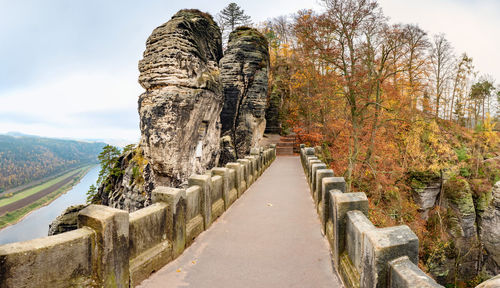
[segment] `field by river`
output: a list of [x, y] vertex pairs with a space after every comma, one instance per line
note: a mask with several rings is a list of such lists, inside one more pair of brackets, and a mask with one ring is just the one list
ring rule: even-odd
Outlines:
[[19, 241], [24, 241], [36, 238], [47, 236], [49, 224], [69, 206], [80, 204], [84, 204], [86, 201], [86, 193], [90, 185], [95, 183], [97, 179], [99, 170], [99, 166], [93, 166], [81, 179], [79, 183], [69, 189], [69, 191], [58, 197], [49, 204], [38, 209], [34, 210], [17, 223], [0, 230], [0, 244], [4, 244]]
[[36, 186], [18, 192], [11, 197], [0, 199], [0, 228], [2, 228], [14, 224], [22, 219], [30, 212], [48, 204], [61, 195], [69, 190], [81, 180], [93, 166], [86, 166], [68, 172], [58, 177]]

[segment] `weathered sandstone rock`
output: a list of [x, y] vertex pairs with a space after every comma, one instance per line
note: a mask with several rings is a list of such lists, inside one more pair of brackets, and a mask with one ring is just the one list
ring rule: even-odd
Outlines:
[[281, 128], [280, 113], [279, 114], [281, 103], [281, 97], [277, 89], [273, 89], [269, 97], [268, 105], [265, 112], [266, 124], [265, 133], [274, 134], [278, 134], [281, 132]]
[[489, 205], [483, 214], [480, 229], [480, 236], [483, 246], [487, 253], [484, 263], [484, 268], [489, 273], [493, 275], [500, 274], [500, 181], [494, 185], [492, 192], [492, 199]]
[[151, 204], [151, 193], [155, 187], [155, 178], [150, 164], [145, 160], [141, 149], [135, 149], [120, 156], [116, 164], [120, 173], [110, 175], [107, 179], [105, 179], [98, 189], [97, 198], [97, 203], [115, 208], [132, 212], [138, 210]]
[[257, 146], [263, 135], [266, 126], [265, 113], [267, 97], [269, 62], [268, 46], [265, 37], [255, 29], [246, 27], [239, 27], [230, 34], [227, 50], [220, 63], [221, 71], [221, 79], [225, 96], [224, 107], [221, 113], [222, 134], [231, 136], [237, 157], [240, 158], [249, 153], [251, 148]]
[[77, 205], [69, 207], [49, 225], [48, 236], [55, 235], [69, 231], [77, 229], [77, 218], [79, 211], [87, 207], [87, 205]]
[[418, 205], [418, 209], [421, 213], [421, 217], [427, 220], [429, 212], [435, 205], [440, 192], [441, 192], [441, 180], [442, 179], [431, 173], [415, 173], [411, 177], [410, 185], [413, 191], [413, 196], [414, 202]]
[[176, 186], [185, 181], [191, 175], [197, 173], [201, 174], [215, 165], [218, 159], [220, 135], [220, 114], [223, 103], [218, 64], [222, 56], [221, 35], [219, 28], [210, 15], [196, 10], [181, 10], [173, 16], [171, 20], [155, 29], [147, 41], [143, 59], [139, 63], [139, 83], [147, 90], [139, 98], [139, 107], [141, 135], [141, 146], [145, 152], [145, 156], [152, 168], [158, 185]]
[[440, 284], [451, 283], [455, 281], [468, 281], [476, 276], [479, 266], [478, 260], [481, 251], [479, 239], [476, 226], [476, 213], [471, 189], [467, 181], [461, 178], [452, 178], [445, 182], [443, 186], [444, 199], [442, 204], [447, 210], [446, 220], [447, 224], [446, 230], [451, 239], [450, 239], [452, 247], [448, 250], [452, 251], [439, 259], [436, 256], [429, 271]]
[[220, 155], [219, 162], [219, 166], [223, 167], [225, 164], [236, 161], [237, 160], [236, 153], [231, 137], [232, 136], [226, 135], [221, 138]]

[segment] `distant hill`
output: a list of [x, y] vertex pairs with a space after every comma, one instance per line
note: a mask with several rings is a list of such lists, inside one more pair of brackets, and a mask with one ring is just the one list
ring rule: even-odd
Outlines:
[[105, 145], [103, 142], [93, 143], [47, 138], [35, 136], [28, 136], [21, 134], [9, 135], [0, 135], [0, 192], [23, 184], [59, 173], [63, 171], [81, 166], [86, 164], [97, 163], [97, 156]]

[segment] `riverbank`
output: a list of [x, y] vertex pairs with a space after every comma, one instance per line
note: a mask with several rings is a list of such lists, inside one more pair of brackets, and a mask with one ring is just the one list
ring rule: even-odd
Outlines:
[[[48, 205], [80, 182], [82, 179], [94, 165], [88, 165], [67, 173], [71, 176], [65, 177], [56, 183], [34, 194], [15, 202], [8, 204], [10, 205], [21, 201], [25, 202], [20, 208], [6, 213], [0, 217], [0, 230], [6, 227], [17, 223], [22, 220], [32, 212], [44, 206]], [[40, 185], [44, 185], [48, 182]]]

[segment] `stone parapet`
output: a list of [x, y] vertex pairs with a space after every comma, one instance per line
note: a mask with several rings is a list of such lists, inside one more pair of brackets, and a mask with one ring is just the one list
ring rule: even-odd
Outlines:
[[394, 227], [380, 228], [375, 227], [367, 217], [369, 208], [368, 200], [364, 192], [346, 193], [346, 183], [343, 177], [334, 177], [334, 172], [316, 156], [315, 149], [300, 145], [300, 157], [313, 199], [320, 217], [322, 231], [330, 244], [334, 266], [344, 283], [347, 287], [396, 287], [400, 288], [421, 287], [442, 287], [418, 268], [418, 238], [408, 226], [404, 225]]
[[271, 146], [267, 149], [257, 149], [253, 151], [257, 154], [222, 167], [213, 168], [202, 175], [193, 175], [188, 178], [188, 188], [182, 189], [160, 186], [152, 191], [152, 205], [131, 213], [101, 205], [91, 205], [81, 211], [78, 216], [78, 229], [56, 235], [29, 241], [0, 245], [0, 287], [134, 287], [151, 274], [177, 257], [205, 230], [241, 196], [272, 162], [276, 158], [275, 147]]

